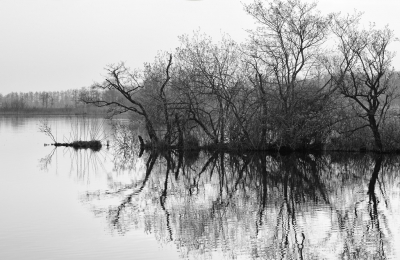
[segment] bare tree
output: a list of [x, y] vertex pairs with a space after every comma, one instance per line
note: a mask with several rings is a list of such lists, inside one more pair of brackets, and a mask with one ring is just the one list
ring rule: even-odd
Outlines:
[[[329, 32], [330, 16], [322, 16], [316, 9], [316, 4], [303, 3], [299, 0], [292, 0], [284, 1], [280, 0], [270, 1], [255, 0], [252, 4], [245, 5], [246, 12], [254, 18], [259, 26], [256, 30], [250, 31], [250, 41], [247, 51], [249, 63], [253, 69], [253, 78], [252, 83], [259, 91], [262, 102], [267, 102], [266, 98], [267, 94], [271, 97], [268, 102], [274, 106], [274, 113], [268, 113], [275, 120], [276, 131], [281, 133], [283, 141], [295, 146], [298, 141], [304, 137], [302, 129], [307, 126], [311, 109], [311, 115], [314, 111], [322, 111], [320, 103], [327, 103], [327, 98], [331, 92], [331, 86], [330, 81], [319, 77], [321, 68], [319, 60], [322, 50], [322, 46], [325, 42]], [[267, 107], [264, 103], [263, 114], [265, 119]], [[266, 134], [266, 127], [263, 128], [263, 139]], [[266, 119], [262, 124], [267, 125]], [[314, 132], [321, 132], [320, 128]], [[314, 121], [314, 116], [310, 119]]]
[[[132, 71], [122, 63], [115, 65], [111, 65], [106, 69], [107, 73], [107, 77], [103, 83], [96, 83], [91, 88], [96, 89], [110, 91], [115, 91], [123, 98], [121, 99], [108, 100], [99, 95], [84, 95], [81, 97], [82, 101], [88, 104], [93, 104], [99, 107], [108, 107], [113, 116], [130, 111], [140, 116], [144, 119], [145, 126], [150, 139], [154, 143], [160, 142], [156, 132], [152, 119], [149, 113], [150, 105], [145, 101], [149, 102], [143, 97], [143, 93], [149, 88], [159, 88], [159, 95], [165, 106], [166, 101], [164, 92], [166, 86], [171, 78], [169, 73], [172, 62], [172, 55], [170, 55], [165, 70], [166, 77], [161, 82], [155, 81], [149, 83], [160, 84], [160, 86], [150, 84], [146, 84], [146, 77], [138, 71]], [[167, 113], [165, 118], [168, 120]], [[166, 111], [166, 107], [164, 107], [164, 111]]]
[[325, 42], [329, 27], [329, 19], [322, 16], [316, 10], [316, 4], [303, 3], [299, 0], [279, 1], [270, 1], [266, 3], [260, 0], [256, 0], [251, 4], [245, 6], [245, 10], [255, 19], [260, 26], [254, 31], [250, 32], [253, 49], [252, 55], [256, 57], [264, 63], [272, 74], [268, 79], [279, 92], [279, 97], [282, 102], [282, 110], [289, 111], [295, 104], [295, 89], [300, 83], [298, 78], [305, 79], [316, 65], [316, 59], [320, 53], [320, 46]]
[[53, 142], [56, 143], [57, 143], [56, 137], [53, 135], [51, 127], [48, 122], [48, 120], [41, 120], [39, 127], [39, 131], [43, 133], [49, 137], [50, 137]]
[[334, 15], [334, 22], [332, 26], [333, 32], [337, 37], [338, 43], [339, 56], [332, 58], [328, 69], [333, 79], [341, 94], [349, 100], [357, 116], [366, 122], [358, 128], [368, 127], [371, 129], [374, 139], [374, 150], [381, 151], [384, 149], [380, 130], [392, 102], [397, 96], [397, 90], [398, 86], [395, 81], [395, 72], [391, 64], [394, 53], [388, 50], [389, 46], [395, 39], [393, 31], [386, 27], [382, 29], [376, 29], [373, 25], [368, 29], [359, 29], [359, 23], [361, 16], [357, 14], [343, 18], [338, 15]]
[[155, 58], [154, 62], [145, 64], [144, 75], [144, 80], [143, 84], [145, 88], [142, 98], [145, 103], [149, 115], [154, 122], [155, 125], [164, 133], [163, 140], [166, 144], [170, 145], [173, 143], [175, 134], [173, 130], [174, 126], [174, 108], [170, 106], [174, 101], [176, 99], [170, 90], [171, 86], [171, 81], [174, 76], [174, 70], [172, 65], [173, 55], [166, 53], [159, 53]]
[[185, 35], [181, 37], [181, 46], [178, 50], [177, 54], [180, 71], [179, 92], [182, 98], [181, 104], [186, 103], [185, 109], [190, 113], [189, 120], [194, 121], [214, 143], [223, 143], [228, 139], [229, 127], [234, 124], [238, 124], [238, 129], [249, 141], [249, 135], [245, 126], [246, 117], [241, 113], [245, 110], [240, 111], [236, 101], [240, 96], [241, 90], [243, 86], [240, 76], [241, 64], [240, 55], [237, 44], [230, 39], [225, 37], [217, 44], [212, 41], [210, 37], [197, 33], [191, 38]]

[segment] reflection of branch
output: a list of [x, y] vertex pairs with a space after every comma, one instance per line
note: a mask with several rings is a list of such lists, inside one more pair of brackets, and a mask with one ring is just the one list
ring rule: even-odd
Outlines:
[[[119, 206], [115, 209], [110, 209], [109, 214], [110, 216], [114, 215], [112, 220], [111, 221], [114, 226], [116, 226], [119, 222], [120, 216], [122, 211], [126, 206], [126, 205], [131, 203], [133, 196], [137, 195], [142, 191], [146, 184], [148, 180], [152, 170], [155, 162], [158, 157], [157, 153], [156, 155], [150, 155], [150, 156], [146, 164], [146, 174], [144, 179], [140, 188], [134, 191], [125, 198]], [[122, 189], [118, 191], [122, 191]]]
[[[345, 212], [344, 214], [341, 214], [340, 210], [335, 210], [338, 217], [338, 225], [344, 233], [344, 241], [343, 250], [340, 255], [341, 258], [350, 258], [365, 259], [367, 255], [369, 258], [386, 259], [385, 246], [385, 235], [382, 230], [378, 208], [378, 200], [375, 192], [379, 174], [382, 167], [382, 163], [383, 159], [382, 155], [377, 155], [374, 160], [372, 175], [368, 184], [368, 201], [361, 199], [354, 204], [354, 213], [352, 214], [350, 210]], [[360, 235], [362, 241], [369, 241], [373, 239], [376, 247], [376, 252], [374, 253], [370, 249], [371, 243], [369, 246], [364, 243], [357, 244], [357, 239]], [[363, 215], [364, 212], [369, 215], [371, 221], [366, 221]], [[368, 163], [360, 161], [361, 165], [372, 165]], [[360, 172], [368, 172], [367, 167]], [[367, 208], [362, 209], [366, 202], [367, 204]], [[364, 229], [360, 234], [360, 228]], [[363, 157], [367, 159], [371, 157]], [[382, 224], [386, 224], [384, 220]]]
[[304, 169], [304, 172], [307, 173], [307, 172], [311, 173], [311, 178], [309, 178], [300, 170], [298, 168], [296, 164], [294, 165], [293, 170], [296, 174], [298, 176], [306, 183], [308, 184], [310, 189], [315, 193], [318, 189], [320, 193], [324, 202], [329, 203], [328, 197], [326, 195], [326, 189], [323, 184], [320, 180], [319, 176], [319, 172], [316, 166], [316, 162], [313, 160], [311, 160], [309, 156], [303, 156], [302, 159], [304, 160], [303, 162], [308, 164], [311, 168], [312, 169], [307, 169], [307, 167], [303, 165]]
[[113, 129], [113, 140], [115, 148], [114, 165], [117, 170], [132, 169], [133, 167], [136, 156], [136, 153], [139, 149], [138, 144], [136, 141], [137, 132], [135, 126], [131, 124], [129, 125], [124, 125], [120, 123], [116, 123], [112, 125]]
[[377, 206], [378, 203], [375, 192], [375, 186], [376, 182], [378, 179], [379, 172], [381, 168], [383, 158], [381, 157], [383, 156], [378, 156], [375, 160], [375, 165], [368, 187], [369, 202], [370, 216], [372, 224], [372, 225], [375, 224], [375, 226], [378, 232], [379, 236], [379, 242], [381, 253], [380, 255], [385, 259], [385, 255], [383, 243], [383, 236], [384, 236], [380, 226], [379, 216]]
[[267, 167], [266, 156], [262, 156], [260, 162], [260, 167], [262, 178], [262, 197], [260, 202], [260, 206], [258, 212], [259, 217], [257, 218], [259, 219], [258, 222], [256, 220], [256, 234], [258, 235], [259, 230], [259, 226], [262, 226], [262, 219], [263, 213], [265, 209], [266, 205], [268, 188], [267, 185], [267, 172], [268, 174], [266, 167]]
[[220, 200], [220, 204], [222, 204], [226, 206], [226, 207], [229, 206], [230, 202], [235, 194], [237, 192], [239, 183], [241, 182], [243, 178], [243, 174], [245, 170], [250, 162], [250, 160], [246, 159], [244, 159], [244, 163], [243, 164], [239, 170], [237, 176], [238, 174], [238, 177], [231, 191], [229, 193], [228, 190], [228, 186], [227, 189], [226, 202], [223, 202], [222, 197]]
[[51, 164], [52, 158], [55, 152], [57, 147], [54, 147], [50, 153], [46, 156], [44, 158], [40, 159], [40, 162], [42, 166], [41, 167], [42, 170], [47, 170], [48, 166]]
[[368, 188], [368, 192], [370, 203], [370, 205], [372, 201], [372, 205], [373, 209], [370, 213], [371, 215], [371, 220], [375, 220], [375, 217], [376, 219], [378, 215], [377, 210], [377, 201], [375, 193], [375, 185], [378, 178], [378, 177], [382, 162], [382, 156], [380, 156], [376, 158], [375, 162], [375, 166], [369, 183]]
[[[291, 209], [289, 212], [289, 213], [291, 212], [292, 227], [294, 231], [294, 235], [295, 243], [296, 243], [300, 259], [303, 260], [302, 249], [303, 251], [305, 237], [304, 233], [301, 233], [302, 237], [302, 242], [300, 243], [298, 242], [297, 235], [298, 231], [297, 230], [297, 224], [295, 210], [295, 203], [293, 194], [292, 193], [290, 197], [291, 201]], [[291, 189], [292, 190], [293, 186]], [[289, 219], [289, 216], [288, 217]]]
[[199, 173], [197, 173], [195, 177], [193, 179], [193, 184], [190, 183], [190, 176], [188, 175], [189, 188], [188, 186], [189, 195], [192, 196], [193, 194], [193, 193], [192, 189], [195, 188], [198, 190], [198, 183], [203, 173], [208, 169], [209, 169], [210, 164], [213, 163], [213, 164], [209, 172], [211, 178], [213, 172], [216, 165], [216, 160], [218, 156], [218, 153], [213, 153], [211, 157], [209, 157], [209, 158], [202, 168]]
[[90, 150], [77, 150], [65, 149], [64, 158], [67, 154], [71, 158], [70, 163], [70, 174], [73, 174], [74, 170], [76, 172], [76, 176], [81, 180], [85, 180], [90, 181], [90, 174], [99, 172], [99, 168], [103, 169], [105, 172], [105, 168], [103, 162], [99, 156], [102, 156], [101, 152], [97, 152]]
[[169, 175], [170, 170], [169, 163], [167, 163], [166, 177], [165, 178], [164, 185], [164, 189], [160, 197], [160, 203], [161, 207], [165, 213], [166, 218], [166, 222], [167, 228], [169, 235], [169, 240], [173, 242], [173, 238], [172, 229], [170, 225], [170, 214], [165, 207], [165, 202], [167, 198], [168, 181]]
[[146, 171], [145, 178], [142, 180], [124, 186], [113, 191], [106, 191], [100, 194], [98, 193], [100, 192], [95, 192], [91, 193], [87, 191], [86, 196], [88, 199], [92, 197], [96, 198], [102, 195], [110, 196], [115, 195], [121, 194], [126, 191], [129, 190], [137, 188], [137, 189], [133, 191], [133, 193], [128, 196], [129, 200], [130, 200], [132, 195], [133, 196], [139, 194], [143, 189], [150, 176], [151, 170], [157, 158], [157, 155], [151, 155], [146, 163]]

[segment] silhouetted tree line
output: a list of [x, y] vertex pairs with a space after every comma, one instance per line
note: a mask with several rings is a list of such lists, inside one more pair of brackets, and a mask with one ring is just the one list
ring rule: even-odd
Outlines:
[[400, 148], [400, 136], [394, 131], [399, 125], [394, 101], [398, 96], [399, 75], [391, 65], [394, 54], [388, 48], [395, 39], [394, 32], [387, 27], [380, 29], [371, 26], [366, 29], [360, 25], [361, 14], [345, 15], [335, 14], [323, 15], [318, 11], [316, 3], [305, 3], [300, 0], [282, 0], [268, 1], [256, 0], [252, 3], [244, 6], [245, 11], [254, 18], [257, 28], [248, 31], [248, 40], [240, 44], [225, 36], [217, 43], [207, 36], [197, 32], [191, 37], [185, 35], [180, 37], [180, 46], [172, 53], [159, 53], [152, 63], [147, 63], [142, 70], [131, 70], [123, 63], [107, 66], [107, 76], [104, 82], [94, 84], [91, 89], [100, 91], [98, 96], [82, 95], [82, 99], [85, 103], [107, 108], [111, 115], [129, 112], [142, 118], [151, 147], [189, 147], [187, 140], [191, 140], [190, 144], [221, 147], [233, 149], [268, 150], [305, 150], [326, 148], [340, 150], [394, 150]]

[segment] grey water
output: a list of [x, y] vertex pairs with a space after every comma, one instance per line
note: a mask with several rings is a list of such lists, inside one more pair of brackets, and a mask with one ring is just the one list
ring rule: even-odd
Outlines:
[[[84, 119], [64, 117], [0, 117], [0, 259], [400, 259], [400, 157], [368, 154], [281, 155], [260, 153], [238, 154], [197, 152], [145, 153], [139, 157], [136, 129], [121, 121], [122, 127], [111, 127], [108, 122], [98, 118]], [[100, 151], [78, 150], [68, 147], [44, 146], [52, 141], [38, 129], [45, 118], [58, 141], [68, 141], [77, 136], [87, 138], [94, 129], [104, 144], [109, 141], [110, 147], [103, 146]]]

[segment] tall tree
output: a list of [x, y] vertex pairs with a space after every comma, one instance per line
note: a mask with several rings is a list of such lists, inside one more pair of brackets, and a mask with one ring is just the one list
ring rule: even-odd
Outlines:
[[398, 95], [398, 85], [395, 80], [396, 74], [392, 66], [393, 52], [389, 51], [389, 46], [395, 39], [393, 31], [386, 27], [382, 29], [377, 29], [373, 25], [368, 29], [360, 29], [359, 26], [361, 16], [358, 14], [343, 18], [336, 14], [332, 28], [338, 40], [338, 45], [339, 55], [331, 60], [329, 71], [333, 79], [341, 94], [349, 100], [357, 116], [365, 122], [360, 128], [367, 127], [371, 129], [374, 139], [374, 149], [378, 151], [382, 151], [384, 147], [380, 130], [392, 102]]
[[[239, 100], [243, 97], [243, 80], [241, 73], [241, 54], [236, 43], [224, 35], [221, 41], [216, 43], [209, 37], [198, 32], [191, 38], [185, 35], [180, 38], [181, 42], [181, 46], [177, 51], [178, 66], [180, 71], [177, 91], [181, 93], [182, 103], [186, 103], [185, 109], [189, 112], [188, 121], [194, 121], [197, 125], [207, 136], [213, 143], [223, 143], [233, 138], [233, 134], [243, 137], [246, 141], [251, 142], [249, 133], [246, 125], [249, 118], [245, 116], [245, 109], [241, 109]], [[242, 100], [245, 104], [247, 100]]]
[[[152, 119], [148, 111], [153, 104], [146, 103], [146, 100], [142, 98], [142, 94], [149, 88], [156, 88], [160, 86], [154, 86], [151, 84], [144, 84], [147, 80], [140, 71], [132, 71], [122, 63], [115, 65], [110, 65], [107, 69], [107, 77], [103, 83], [96, 83], [91, 87], [94, 89], [108, 91], [116, 91], [123, 99], [112, 100], [108, 100], [99, 95], [82, 95], [81, 100], [88, 104], [93, 104], [99, 107], [108, 107], [113, 116], [130, 111], [140, 116], [144, 119], [145, 126], [150, 139], [154, 143], [158, 143], [159, 139], [156, 133]], [[167, 65], [165, 69], [166, 77], [161, 83], [160, 95], [163, 95], [165, 87], [170, 79], [169, 72], [172, 62], [172, 56], [170, 56]]]
[[268, 1], [256, 0], [245, 7], [246, 12], [253, 17], [259, 26], [256, 30], [250, 31], [250, 43], [247, 51], [256, 76], [252, 83], [259, 89], [261, 98], [265, 100], [266, 92], [272, 96], [275, 109], [274, 113], [268, 113], [275, 118], [276, 132], [280, 133], [280, 142], [290, 146], [296, 146], [299, 141], [308, 142], [321, 130], [319, 126], [315, 129], [307, 129], [308, 116], [311, 111], [321, 111], [321, 103], [325, 101], [330, 93], [330, 86], [329, 81], [323, 82], [318, 82], [317, 77], [320, 71], [319, 60], [322, 50], [322, 46], [326, 41], [329, 30], [330, 17], [321, 15], [316, 9], [316, 3], [304, 3], [300, 0], [276, 0]]

